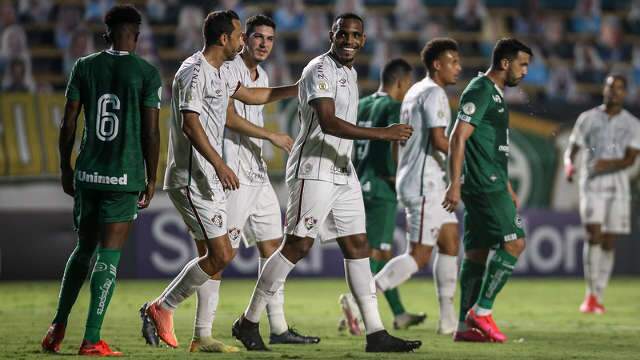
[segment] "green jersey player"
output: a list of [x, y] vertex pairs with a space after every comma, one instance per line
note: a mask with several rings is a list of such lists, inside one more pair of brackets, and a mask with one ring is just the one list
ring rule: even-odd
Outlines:
[[[392, 248], [394, 232], [396, 225], [397, 204], [395, 186], [395, 181], [397, 162], [397, 143], [375, 140], [355, 140], [355, 166], [362, 188], [366, 217], [366, 228], [370, 249], [370, 264], [373, 275], [379, 272], [393, 256]], [[357, 125], [364, 127], [385, 127], [399, 122], [401, 103], [413, 80], [411, 65], [402, 59], [394, 59], [387, 63], [382, 70], [380, 87], [378, 91], [361, 99], [358, 108]], [[383, 292], [393, 314], [395, 328], [405, 328], [423, 322], [427, 315], [407, 313], [400, 299], [398, 289], [394, 288]], [[350, 308], [344, 294], [340, 300], [343, 309]], [[351, 323], [347, 324], [351, 333], [357, 334], [359, 329]]]
[[[114, 6], [105, 16], [107, 31], [105, 37], [111, 44], [110, 49], [81, 58], [75, 63], [66, 92], [67, 101], [59, 141], [63, 191], [74, 198], [74, 223], [78, 236], [78, 242], [67, 263], [63, 277], [56, 315], [42, 343], [42, 350], [49, 352], [58, 352], [63, 339], [68, 316], [88, 273], [91, 259], [97, 248], [97, 256], [91, 277], [91, 296], [84, 338], [78, 354], [96, 356], [116, 356], [122, 354], [112, 350], [100, 337], [100, 330], [113, 292], [121, 252], [139, 208], [146, 208], [154, 194], [159, 150], [158, 114], [160, 105], [161, 81], [158, 69], [133, 53], [137, 42], [141, 17], [133, 6]], [[80, 152], [73, 170], [71, 164], [71, 155], [75, 136], [76, 120], [82, 108], [85, 115], [85, 124]]]
[[[466, 341], [484, 341], [505, 342], [506, 338], [492, 320], [491, 311], [496, 296], [505, 284], [513, 271], [518, 258], [525, 246], [524, 233], [521, 220], [517, 213], [517, 199], [510, 185], [507, 168], [509, 148], [508, 134], [509, 128], [508, 110], [503, 95], [504, 88], [516, 86], [526, 75], [532, 52], [526, 45], [515, 39], [501, 39], [493, 50], [492, 65], [488, 71], [472, 80], [462, 94], [456, 124], [450, 137], [449, 168], [451, 182], [447, 190], [443, 204], [448, 211], [454, 211], [461, 198], [465, 205], [464, 220], [464, 240], [465, 256], [460, 270], [461, 300], [459, 332], [475, 331], [479, 336], [468, 337]], [[496, 251], [486, 266], [488, 254], [493, 247]]]

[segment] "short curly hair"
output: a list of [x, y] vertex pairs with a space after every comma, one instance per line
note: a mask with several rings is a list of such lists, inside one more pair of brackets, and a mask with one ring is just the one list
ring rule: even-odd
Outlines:
[[140, 25], [142, 21], [141, 15], [139, 11], [132, 5], [126, 4], [128, 5], [118, 5], [114, 6], [105, 14], [104, 21], [105, 25], [111, 30], [119, 25], [126, 24], [131, 24]]

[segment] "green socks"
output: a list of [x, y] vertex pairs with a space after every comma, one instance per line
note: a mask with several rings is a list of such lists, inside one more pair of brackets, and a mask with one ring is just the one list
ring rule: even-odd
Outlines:
[[460, 304], [459, 321], [463, 322], [469, 309], [474, 305], [480, 292], [483, 277], [486, 265], [473, 262], [464, 258], [461, 265], [459, 280], [460, 278], [460, 285], [461, 289], [460, 294]]
[[88, 273], [91, 260], [93, 256], [94, 248], [88, 249], [78, 244], [69, 257], [65, 269], [60, 290], [58, 304], [55, 317], [51, 323], [59, 323], [66, 324], [72, 308], [78, 296], [80, 290]]
[[496, 296], [504, 286], [511, 275], [515, 267], [517, 261], [517, 257], [514, 257], [503, 249], [497, 249], [489, 263], [481, 288], [478, 301], [478, 306], [488, 310], [492, 309]]
[[97, 257], [91, 278], [91, 293], [89, 311], [86, 326], [84, 339], [96, 344], [100, 339], [100, 330], [111, 298], [114, 290], [117, 270], [121, 254], [121, 250], [100, 248]]
[[[383, 293], [389, 305], [394, 316], [396, 316], [405, 313], [406, 311], [400, 299], [399, 292], [397, 288], [393, 288], [388, 290]], [[386, 265], [387, 261], [381, 261], [370, 258], [370, 264], [372, 273], [375, 274], [378, 272]]]

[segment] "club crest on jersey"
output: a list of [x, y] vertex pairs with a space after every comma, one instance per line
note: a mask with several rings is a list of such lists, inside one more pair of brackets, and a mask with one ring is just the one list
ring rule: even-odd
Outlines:
[[523, 221], [520, 215], [516, 215], [515, 220], [514, 219], [515, 224], [518, 228], [522, 228], [523, 226]]
[[240, 240], [240, 238], [241, 232], [239, 228], [234, 227], [228, 231], [229, 237], [232, 243], [235, 243]]
[[323, 80], [322, 80], [318, 82], [318, 89], [322, 91], [324, 91], [328, 90], [329, 87], [327, 82]]
[[304, 165], [303, 169], [303, 173], [306, 174], [310, 173], [313, 168], [313, 165], [309, 163], [308, 163]]
[[307, 230], [310, 230], [316, 225], [317, 221], [318, 220], [311, 216], [308, 216], [304, 218], [304, 225]]
[[218, 97], [222, 96], [222, 90], [218, 89], [216, 89], [215, 92], [216, 97]]
[[445, 114], [443, 110], [439, 110], [437, 113], [437, 117], [440, 119], [443, 119], [445, 116]]
[[223, 224], [223, 220], [222, 216], [223, 215], [217, 214], [211, 219], [213, 224], [220, 228], [222, 228]]
[[343, 78], [339, 80], [340, 86], [342, 87], [346, 87], [347, 80], [344, 78]]
[[472, 115], [475, 113], [476, 109], [476, 107], [474, 103], [470, 102], [466, 103], [462, 106], [462, 108], [463, 112], [468, 115]]

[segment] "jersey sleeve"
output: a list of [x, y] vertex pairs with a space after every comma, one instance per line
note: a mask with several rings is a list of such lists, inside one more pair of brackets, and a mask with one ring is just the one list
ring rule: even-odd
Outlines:
[[449, 124], [450, 119], [446, 116], [449, 114], [448, 103], [448, 99], [443, 89], [438, 89], [434, 91], [427, 97], [422, 105], [422, 111], [424, 115], [424, 122], [425, 128], [433, 128], [442, 127], [446, 128]]
[[159, 72], [156, 67], [151, 67], [145, 80], [142, 96], [142, 103], [144, 107], [153, 108], [159, 109], [161, 104], [162, 88], [162, 83], [161, 78]]
[[200, 63], [194, 64], [190, 69], [185, 70], [178, 78], [179, 104], [180, 111], [186, 110], [196, 112], [200, 114], [202, 110], [202, 105], [203, 101], [205, 80], [202, 71]]
[[457, 120], [464, 121], [473, 125], [476, 126], [481, 122], [488, 107], [491, 97], [489, 92], [484, 88], [486, 87], [476, 84], [464, 92], [460, 100], [460, 107], [457, 116]]
[[226, 83], [229, 96], [232, 96], [242, 85], [243, 87], [242, 81], [242, 77], [238, 68], [233, 62], [225, 63], [225, 70], [226, 70], [224, 75], [226, 79]]
[[630, 143], [629, 146], [630, 147], [636, 150], [640, 150], [640, 122], [638, 119], [634, 119], [633, 124], [634, 124], [633, 129], [633, 135]]
[[81, 75], [81, 59], [78, 59], [75, 63], [72, 69], [67, 86], [65, 94], [66, 98], [71, 101], [80, 101]]
[[301, 83], [304, 88], [307, 95], [307, 103], [318, 98], [330, 98], [335, 100], [336, 92], [336, 83], [335, 74], [332, 67], [328, 64], [324, 62], [319, 62], [312, 65], [310, 69], [303, 76]]
[[586, 123], [586, 116], [583, 112], [578, 118], [573, 128], [569, 138], [569, 145], [576, 145], [582, 147], [584, 146], [585, 142]]
[[383, 126], [387, 126], [400, 123], [401, 102], [394, 102], [389, 106], [388, 110], [387, 123]]

